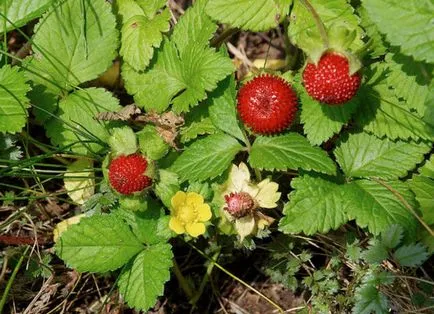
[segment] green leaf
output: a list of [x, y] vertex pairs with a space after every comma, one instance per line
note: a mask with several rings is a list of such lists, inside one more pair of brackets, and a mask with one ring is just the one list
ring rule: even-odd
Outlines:
[[196, 0], [193, 6], [189, 8], [179, 20], [175, 27], [171, 38], [176, 45], [177, 48], [180, 53], [184, 53], [188, 45], [193, 42], [195, 45], [204, 47], [208, 45], [208, 42], [212, 37], [218, 26], [214, 23], [208, 15], [204, 13], [205, 7], [207, 3], [207, 0]]
[[418, 175], [420, 176], [415, 176], [409, 181], [409, 185], [411, 189], [415, 194], [417, 200], [420, 206], [420, 210], [422, 213], [423, 220], [428, 224], [434, 224], [434, 179], [427, 177], [422, 176]]
[[63, 232], [55, 247], [57, 255], [65, 261], [67, 265], [76, 269], [81, 272], [87, 271], [94, 272], [104, 272], [117, 269], [123, 265], [135, 255], [139, 252], [143, 250], [143, 246], [131, 231], [127, 224], [126, 224], [113, 215], [105, 215], [97, 215], [82, 218], [78, 224], [70, 225], [67, 230]]
[[137, 152], [138, 147], [137, 144], [137, 139], [135, 134], [133, 130], [127, 126], [123, 126], [125, 127], [113, 128], [111, 131], [111, 135], [108, 140], [112, 152], [115, 156], [122, 155], [129, 155]]
[[28, 77], [34, 81], [47, 87], [49, 91], [57, 94], [63, 91], [67, 91], [84, 82], [94, 79], [112, 65], [112, 61], [116, 57], [118, 44], [118, 33], [115, 18], [111, 11], [111, 4], [103, 0], [94, 0], [92, 1], [65, 1], [48, 12], [42, 17], [35, 30], [35, 36], [32, 43], [33, 55], [27, 59], [24, 66], [28, 68]]
[[387, 248], [391, 249], [397, 247], [401, 242], [404, 235], [404, 231], [401, 225], [391, 225], [386, 231], [381, 233], [381, 241]]
[[[370, 17], [377, 25], [380, 32], [384, 33], [392, 45], [400, 46], [401, 50], [404, 54], [413, 56], [417, 60], [425, 60], [430, 63], [434, 63], [434, 34], [431, 28], [425, 26], [432, 24], [432, 13], [434, 10], [434, 3], [430, 0], [412, 0], [406, 1], [404, 6], [400, 0], [386, 0], [382, 1], [372, 0], [362, 0], [363, 6], [367, 11]], [[401, 21], [397, 24], [393, 21]]]
[[[417, 222], [411, 213], [402, 203], [397, 196], [384, 186], [376, 182], [367, 180], [356, 180], [348, 185], [347, 196], [350, 201], [347, 208], [347, 212], [351, 219], [356, 219], [357, 224], [362, 227], [367, 227], [372, 234], [376, 235], [385, 231], [393, 224], [398, 224], [402, 226], [406, 232], [408, 238], [412, 238], [415, 234], [418, 226]], [[415, 205], [412, 193], [403, 182], [394, 181], [383, 183], [401, 195], [414, 209]]]
[[283, 0], [278, 1], [274, 0], [244, 0], [240, 1], [222, 0], [209, 0], [206, 9], [206, 13], [214, 19], [222, 23], [229, 24], [233, 27], [238, 27], [246, 30], [257, 31], [264, 31], [278, 26], [280, 19], [288, 14], [290, 5], [292, 4], [292, 0]]
[[29, 101], [25, 94], [31, 89], [27, 83], [23, 72], [19, 72], [17, 67], [11, 67], [7, 65], [0, 69], [0, 132], [8, 132], [13, 133], [21, 131], [27, 120], [28, 113], [27, 112], [27, 108], [29, 108]]
[[157, 297], [163, 294], [165, 282], [170, 279], [170, 269], [172, 262], [173, 255], [169, 244], [157, 244], [148, 247], [141, 252], [122, 272], [119, 277], [118, 285], [120, 293], [127, 302], [129, 306], [146, 311], [156, 303]]
[[146, 125], [141, 131], [137, 133], [137, 135], [139, 142], [140, 149], [143, 154], [154, 160], [160, 159], [166, 155], [169, 149], [168, 145], [163, 139], [158, 132], [155, 126], [150, 125]]
[[180, 190], [180, 184], [179, 179], [177, 174], [168, 170], [160, 169], [159, 172], [159, 179], [158, 183], [154, 187], [155, 192], [160, 199], [167, 208], [171, 208], [171, 199], [176, 192]]
[[371, 69], [366, 69], [368, 80], [359, 90], [358, 95], [363, 102], [354, 116], [356, 121], [367, 131], [374, 134], [379, 137], [386, 136], [391, 139], [412, 139], [419, 140], [420, 138], [428, 140], [434, 140], [434, 127], [428, 124], [416, 113], [409, 108], [406, 103], [398, 100], [391, 89], [387, 86], [387, 72], [384, 64], [377, 65]]
[[432, 154], [429, 160], [427, 160], [423, 166], [417, 171], [423, 176], [434, 178], [434, 154]]
[[148, 66], [153, 54], [154, 48], [159, 46], [163, 38], [161, 33], [166, 32], [170, 29], [169, 21], [170, 17], [169, 10], [166, 9], [161, 13], [150, 19], [143, 15], [136, 15], [127, 20], [123, 25], [121, 35], [122, 33], [120, 54], [131, 67], [138, 71], [143, 70]]
[[388, 49], [382, 34], [378, 30], [376, 25], [369, 16], [365, 8], [362, 6], [357, 9], [358, 12], [361, 18], [361, 25], [365, 31], [367, 36], [371, 42], [368, 48], [369, 55], [374, 58], [385, 55]]
[[318, 147], [311, 146], [307, 139], [296, 133], [289, 133], [285, 135], [270, 137], [258, 137], [253, 144], [250, 152], [249, 163], [255, 168], [270, 170], [302, 169], [307, 170], [313, 170], [328, 174], [335, 174], [336, 170], [335, 164], [327, 155], [327, 153]]
[[190, 146], [179, 156], [170, 169], [175, 172], [180, 176], [181, 181], [189, 180], [190, 181], [201, 181], [221, 175], [225, 170], [229, 168], [231, 162], [235, 156], [242, 148], [238, 141], [229, 135], [218, 133], [196, 141]]
[[406, 176], [407, 172], [415, 168], [424, 158], [424, 154], [430, 151], [431, 147], [424, 143], [407, 142], [399, 141], [393, 142], [387, 139], [382, 140], [372, 135], [364, 133], [351, 134], [335, 149], [334, 153], [338, 162], [347, 177], [368, 177], [373, 176], [386, 179], [395, 179]]
[[378, 290], [375, 284], [366, 284], [356, 289], [355, 297], [356, 301], [351, 313], [358, 314], [369, 314], [373, 313], [380, 314], [384, 314], [389, 313], [389, 309], [388, 300], [386, 296]]
[[393, 255], [396, 260], [401, 266], [414, 267], [420, 266], [422, 264], [427, 260], [429, 256], [425, 247], [419, 243], [415, 243], [417, 244], [413, 244], [402, 246], [395, 251]]
[[363, 251], [362, 254], [362, 258], [369, 264], [380, 264], [385, 260], [388, 258], [388, 252], [387, 247], [381, 242], [383, 241], [375, 240], [370, 242], [370, 245], [367, 250]]
[[432, 73], [433, 67], [421, 62], [416, 62], [410, 57], [403, 55], [399, 52], [394, 54], [387, 54], [386, 57], [387, 66], [390, 71], [387, 77], [387, 83], [393, 90], [396, 97], [404, 99], [409, 107], [416, 110], [421, 117], [423, 117], [425, 113], [425, 102], [427, 101], [430, 90], [429, 86], [430, 80], [426, 75], [426, 73]]
[[360, 100], [356, 97], [352, 100], [343, 106], [334, 106], [324, 105], [311, 98], [304, 91], [300, 94], [301, 102], [301, 121], [304, 125], [304, 133], [306, 134], [307, 138], [312, 145], [318, 145], [331, 138], [335, 134], [339, 132], [348, 121], [353, 113], [356, 111]]
[[20, 147], [16, 144], [17, 139], [13, 136], [8, 134], [0, 134], [0, 159], [7, 160], [18, 160], [22, 158], [23, 157], [23, 153]]
[[42, 13], [48, 9], [51, 4], [56, 2], [53, 0], [34, 0], [30, 1], [26, 0], [3, 0], [0, 4], [0, 17], [2, 18], [0, 24], [0, 33], [21, 27], [28, 23], [30, 21], [39, 17]]
[[212, 123], [221, 130], [231, 135], [244, 142], [245, 140], [241, 130], [237, 119], [236, 102], [236, 84], [234, 75], [230, 75], [224, 80], [220, 82], [216, 90], [211, 93], [206, 101], [209, 105], [209, 112]]
[[144, 12], [149, 18], [153, 18], [155, 15], [157, 10], [164, 6], [165, 5], [167, 1], [165, 0], [136, 0], [136, 3], [141, 7]]
[[295, 190], [288, 195], [289, 201], [285, 206], [283, 210], [284, 217], [280, 221], [278, 229], [285, 233], [298, 233], [302, 232], [308, 235], [312, 235], [318, 232], [325, 233], [332, 229], [334, 230], [338, 228], [348, 220], [345, 210], [348, 205], [348, 201], [345, 197], [345, 186], [323, 179], [318, 176], [304, 175], [305, 176], [294, 178], [291, 182], [291, 187]]
[[189, 141], [198, 137], [199, 135], [212, 134], [216, 133], [218, 131], [211, 121], [207, 104], [203, 102], [192, 111], [184, 116], [185, 124], [180, 130], [181, 140], [180, 138], [181, 143], [185, 143]]
[[95, 115], [99, 112], [114, 112], [120, 110], [118, 99], [113, 97], [110, 93], [100, 88], [89, 88], [80, 90], [70, 94], [59, 103], [59, 111], [56, 118], [51, 120], [46, 123], [47, 134], [55, 145], [63, 146], [70, 145], [72, 150], [78, 153], [86, 154], [90, 151], [97, 152], [101, 150], [107, 142], [110, 135], [108, 129], [114, 122], [107, 122], [94, 119]]

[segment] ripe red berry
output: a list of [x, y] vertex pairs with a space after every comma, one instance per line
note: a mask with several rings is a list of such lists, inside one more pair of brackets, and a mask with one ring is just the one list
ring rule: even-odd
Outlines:
[[237, 108], [242, 121], [256, 133], [263, 134], [274, 134], [280, 132], [289, 127], [295, 117], [298, 103], [296, 94], [289, 83], [280, 77], [266, 74], [258, 76], [253, 79], [240, 88], [238, 95], [238, 104]]
[[361, 79], [360, 73], [356, 73], [352, 75], [349, 74], [349, 65], [348, 60], [345, 56], [335, 53], [326, 53], [321, 58], [317, 66], [311, 63], [308, 63], [303, 73], [303, 81], [306, 91], [311, 97], [320, 102], [332, 105], [337, 105], [345, 103], [352, 99], [356, 93], [360, 85]]
[[141, 154], [132, 154], [127, 156], [123, 155], [117, 157], [111, 161], [108, 171], [109, 181], [112, 187], [118, 192], [126, 195], [141, 191], [152, 184], [152, 179], [144, 174], [148, 167], [148, 162]]

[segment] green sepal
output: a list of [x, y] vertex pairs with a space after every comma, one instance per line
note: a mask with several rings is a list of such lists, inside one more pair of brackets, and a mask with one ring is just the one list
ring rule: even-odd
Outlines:
[[119, 205], [121, 209], [133, 211], [145, 211], [148, 209], [148, 205], [146, 197], [144, 196], [142, 192], [139, 193], [141, 194], [136, 194], [125, 196], [127, 195], [121, 195], [119, 198]]
[[134, 154], [138, 149], [136, 136], [133, 130], [127, 126], [122, 127], [113, 128], [110, 136], [108, 140], [113, 156], [127, 155]]
[[150, 158], [154, 160], [160, 159], [166, 155], [169, 150], [169, 146], [162, 138], [159, 134], [155, 127], [151, 125], [146, 125], [143, 130], [137, 133], [139, 144], [140, 151], [145, 155]]

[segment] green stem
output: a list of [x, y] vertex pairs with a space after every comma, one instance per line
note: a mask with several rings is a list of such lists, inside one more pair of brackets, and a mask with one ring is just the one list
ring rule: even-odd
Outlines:
[[328, 49], [329, 45], [329, 42], [327, 32], [325, 27], [320, 17], [313, 6], [311, 4], [308, 0], [299, 0], [311, 14], [320, 33], [323, 43], [325, 49]]
[[183, 275], [175, 259], [173, 259], [173, 270], [176, 277], [181, 287], [185, 294], [188, 298], [190, 300], [193, 298], [194, 294], [189, 284]]
[[224, 42], [233, 35], [239, 31], [240, 30], [236, 28], [232, 28], [228, 27], [230, 28], [225, 29], [220, 35], [212, 40], [211, 39], [210, 46], [218, 48], [219, 47], [220, 47], [223, 42]]
[[3, 313], [3, 309], [5, 304], [6, 304], [7, 297], [14, 281], [17, 274], [26, 255], [30, 247], [28, 245], [25, 250], [22, 254], [15, 267], [8, 281], [0, 302], [0, 313]]

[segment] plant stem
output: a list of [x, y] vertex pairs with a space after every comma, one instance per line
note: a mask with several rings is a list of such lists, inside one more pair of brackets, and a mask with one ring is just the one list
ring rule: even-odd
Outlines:
[[240, 30], [236, 28], [232, 28], [228, 27], [230, 28], [225, 29], [221, 34], [212, 40], [211, 39], [210, 46], [218, 48], [219, 47], [220, 47], [223, 42], [233, 35], [239, 31]]
[[27, 246], [25, 250], [22, 254], [16, 265], [8, 281], [1, 299], [0, 302], [0, 313], [3, 313], [3, 309], [5, 304], [6, 304], [7, 297], [14, 281], [17, 274], [26, 255], [28, 250], [29, 250], [30, 246]]
[[194, 294], [189, 284], [183, 275], [175, 259], [173, 259], [173, 270], [176, 277], [180, 285], [180, 286], [189, 300], [192, 300]]
[[320, 17], [313, 6], [311, 4], [308, 0], [299, 0], [311, 14], [320, 33], [323, 43], [325, 49], [328, 49], [329, 46], [329, 42], [327, 32], [325, 27]]

